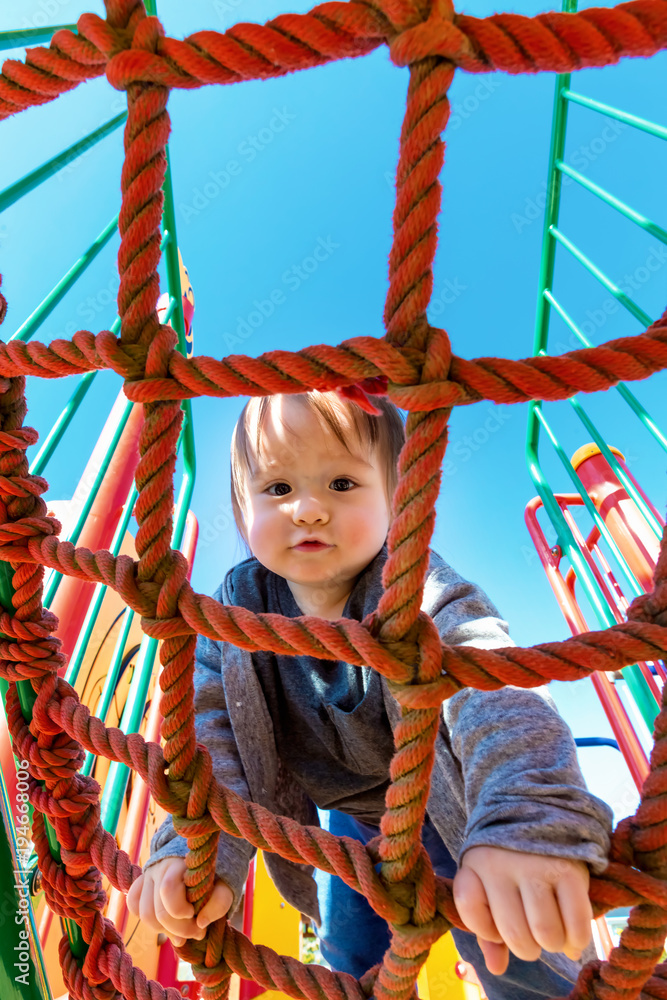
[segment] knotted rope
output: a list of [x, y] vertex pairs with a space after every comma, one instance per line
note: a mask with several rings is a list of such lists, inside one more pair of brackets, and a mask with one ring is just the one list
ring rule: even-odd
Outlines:
[[[226, 996], [231, 971], [298, 998], [408, 1000], [431, 944], [452, 926], [462, 927], [448, 880], [436, 877], [420, 841], [441, 703], [466, 685], [490, 691], [507, 684], [529, 687], [664, 657], [667, 651], [667, 546], [663, 541], [653, 594], [636, 599], [624, 624], [532, 648], [482, 649], [443, 646], [433, 622], [420, 610], [451, 407], [481, 400], [564, 399], [579, 391], [596, 391], [667, 367], [667, 313], [643, 334], [554, 358], [466, 360], [452, 355], [447, 332], [429, 326], [426, 314], [432, 289], [449, 89], [457, 66], [471, 72], [560, 72], [615, 63], [623, 56], [651, 55], [667, 46], [667, 0], [639, 0], [573, 14], [497, 15], [480, 19], [457, 14], [448, 0], [378, 0], [323, 3], [306, 15], [282, 15], [263, 25], [238, 24], [225, 33], [201, 31], [182, 41], [169, 38], [139, 0], [106, 0], [106, 19], [83, 13], [76, 33], [59, 30], [48, 47], [29, 48], [25, 61], [7, 60], [0, 76], [0, 117], [52, 100], [81, 82], [103, 74], [128, 96], [120, 221], [120, 335], [80, 331], [69, 341], [0, 344], [0, 560], [10, 564], [15, 597], [0, 615], [0, 674], [10, 682], [6, 711], [15, 752], [29, 762], [34, 839], [47, 900], [54, 912], [78, 922], [89, 950], [79, 963], [64, 936], [59, 946], [63, 974], [72, 998], [176, 1000], [177, 992], [150, 982], [132, 963], [115, 928], [103, 915], [102, 874], [125, 893], [140, 872], [101, 825], [97, 782], [79, 773], [84, 749], [134, 768], [188, 842], [187, 896], [198, 912], [211, 893], [219, 830], [297, 862], [317, 865], [363, 894], [392, 927], [392, 941], [383, 963], [359, 981], [257, 948], [222, 919], [209, 928], [205, 942], [188, 941], [179, 953], [192, 963], [207, 1000]], [[156, 314], [168, 89], [270, 77], [370, 51], [386, 43], [394, 64], [409, 67], [410, 81], [401, 138], [384, 339], [356, 338], [337, 346], [270, 352], [259, 358], [183, 358]], [[345, 388], [367, 379], [409, 413], [379, 608], [363, 622], [280, 617], [222, 605], [191, 590], [183, 557], [170, 548], [174, 469], [182, 399]], [[385, 676], [402, 707], [380, 839], [366, 846], [273, 814], [217, 783], [208, 753], [195, 739], [192, 682], [196, 633], [243, 647], [369, 664]], [[144, 403], [145, 420], [137, 472], [137, 560], [58, 541], [59, 523], [45, 514], [45, 481], [29, 474], [25, 451], [37, 435], [25, 426], [24, 375], [52, 378], [100, 368], [114, 369], [124, 379], [127, 398]], [[141, 616], [144, 632], [160, 640], [164, 748], [95, 719], [63, 678], [56, 619], [41, 606], [44, 567], [112, 587]], [[667, 996], [665, 967], [657, 966], [667, 925], [667, 707], [657, 719], [651, 769], [637, 814], [614, 832], [611, 864], [590, 886], [595, 913], [632, 904], [629, 925], [609, 960], [585, 968], [572, 996], [613, 1000]], [[23, 717], [16, 681], [29, 681], [37, 695], [31, 723]], [[48, 849], [43, 816], [54, 826], [62, 849], [58, 864]], [[0, 323], [7, 305], [0, 293]]]
[[275, 77], [338, 59], [365, 55], [383, 43], [389, 44], [392, 60], [401, 67], [434, 55], [470, 72], [568, 72], [582, 68], [615, 64], [622, 56], [650, 56], [663, 49], [667, 41], [667, 11], [664, 0], [634, 0], [609, 8], [593, 8], [577, 13], [549, 12], [532, 17], [500, 13], [483, 19], [454, 13], [447, 2], [419, 3], [414, 0], [354, 0], [322, 3], [304, 15], [283, 14], [263, 25], [238, 23], [224, 33], [202, 30], [181, 41], [161, 36], [155, 46], [146, 46], [143, 32], [150, 34], [156, 28], [145, 24], [141, 0], [128, 1], [124, 8], [103, 20], [95, 14], [82, 14], [77, 23], [77, 34], [65, 29], [55, 33], [49, 47], [30, 48], [25, 61], [6, 60], [0, 80], [0, 116], [5, 117], [31, 106], [47, 103], [82, 82], [104, 74], [117, 89], [127, 89], [135, 82], [159, 84], [171, 88], [194, 88], [205, 85]]

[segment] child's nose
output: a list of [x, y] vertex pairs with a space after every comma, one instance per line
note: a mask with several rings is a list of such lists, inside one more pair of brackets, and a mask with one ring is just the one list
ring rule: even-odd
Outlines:
[[324, 523], [328, 520], [328, 514], [325, 506], [316, 496], [309, 496], [296, 500], [294, 507], [293, 516], [295, 523], [307, 524]]

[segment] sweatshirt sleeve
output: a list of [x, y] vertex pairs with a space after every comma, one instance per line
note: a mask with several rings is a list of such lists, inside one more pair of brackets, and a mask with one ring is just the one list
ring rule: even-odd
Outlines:
[[[574, 741], [570, 730], [557, 711], [546, 687], [525, 689], [508, 686], [496, 691], [462, 690], [443, 703], [443, 718], [452, 753], [461, 767], [467, 820], [461, 854], [474, 846], [491, 846], [587, 862], [599, 874], [606, 866], [610, 840], [612, 812], [606, 804], [587, 790], [577, 759]], [[494, 648], [513, 645], [506, 624], [481, 588], [465, 581], [440, 559], [440, 565], [430, 574], [424, 597], [432, 596], [428, 608], [446, 644]]]
[[[215, 779], [247, 800], [251, 798], [228, 715], [221, 673], [222, 661], [226, 644], [200, 636], [196, 645], [194, 680], [194, 697], [195, 729], [198, 741], [207, 747], [211, 755]], [[221, 831], [216, 866], [216, 874], [227, 883], [234, 895], [233, 910], [237, 907], [241, 897], [251, 859], [256, 849], [243, 840]], [[185, 857], [188, 851], [187, 840], [176, 833], [171, 816], [167, 816], [152, 838], [150, 855], [144, 866], [144, 871], [165, 857], [175, 856]], [[217, 600], [221, 600], [221, 588], [214, 595]]]

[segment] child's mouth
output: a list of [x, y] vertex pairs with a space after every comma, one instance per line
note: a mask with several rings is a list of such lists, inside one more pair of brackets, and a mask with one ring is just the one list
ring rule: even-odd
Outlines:
[[318, 551], [331, 547], [331, 546], [318, 540], [306, 540], [294, 546], [295, 550], [307, 552]]

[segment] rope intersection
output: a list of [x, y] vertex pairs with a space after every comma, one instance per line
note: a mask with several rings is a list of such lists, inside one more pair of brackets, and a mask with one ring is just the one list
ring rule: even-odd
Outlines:
[[[550, 12], [531, 18], [507, 13], [481, 19], [455, 13], [449, 0], [332, 0], [303, 15], [282, 15], [264, 25], [238, 24], [224, 33], [203, 30], [182, 41], [166, 37], [157, 17], [147, 17], [142, 0], [105, 0], [106, 18], [83, 13], [74, 32], [60, 29], [47, 47], [29, 48], [25, 61], [7, 60], [0, 75], [0, 118], [48, 101], [103, 73], [128, 99], [118, 257], [120, 336], [80, 331], [69, 341], [0, 344], [0, 560], [9, 564], [14, 594], [11, 608], [0, 611], [0, 675], [10, 681], [6, 713], [15, 752], [29, 762], [34, 841], [48, 904], [56, 913], [79, 923], [88, 952], [78, 961], [64, 936], [59, 953], [67, 988], [74, 1000], [176, 1000], [178, 992], [149, 981], [133, 964], [116, 929], [104, 915], [103, 876], [125, 893], [140, 872], [100, 824], [99, 785], [80, 772], [84, 749], [126, 764], [140, 775], [188, 842], [186, 892], [197, 913], [211, 894], [220, 829], [260, 847], [337, 874], [391, 924], [392, 942], [382, 964], [360, 980], [300, 963], [250, 942], [223, 919], [210, 927], [205, 942], [188, 941], [178, 952], [192, 963], [206, 1000], [226, 997], [231, 972], [307, 1000], [408, 1000], [431, 945], [452, 926], [461, 926], [448, 880], [435, 877], [421, 840], [440, 705], [462, 687], [536, 686], [549, 679], [567, 680], [667, 655], [667, 545], [663, 541], [652, 594], [635, 599], [625, 624], [532, 648], [482, 649], [443, 646], [433, 622], [420, 610], [451, 407], [486, 399], [507, 403], [536, 399], [563, 399], [667, 368], [667, 313], [642, 334], [556, 357], [466, 360], [453, 355], [446, 331], [430, 327], [426, 315], [432, 290], [449, 89], [457, 66], [469, 72], [561, 72], [616, 63], [623, 56], [649, 56], [667, 47], [667, 0], [641, 0], [569, 14]], [[271, 77], [368, 52], [385, 43], [394, 65], [409, 67], [407, 106], [400, 141], [384, 339], [365, 337], [294, 352], [274, 351], [257, 358], [184, 358], [175, 348], [175, 336], [156, 316], [169, 89]], [[174, 472], [183, 398], [266, 394], [347, 387], [367, 379], [409, 413], [379, 608], [362, 623], [253, 614], [194, 593], [186, 578], [186, 560], [171, 548]], [[239, 797], [216, 781], [208, 752], [195, 741], [192, 681], [197, 632], [253, 650], [272, 650], [371, 665], [385, 676], [402, 707], [380, 841], [367, 845], [298, 824]], [[114, 369], [124, 380], [127, 396], [145, 407], [137, 482], [137, 560], [59, 541], [60, 524], [45, 513], [46, 481], [29, 473], [25, 452], [37, 434], [25, 425], [25, 375], [53, 378], [102, 368]], [[114, 588], [141, 617], [145, 633], [160, 639], [163, 748], [94, 719], [64, 678], [56, 618], [41, 605], [45, 567]], [[667, 930], [667, 706], [657, 718], [650, 773], [637, 814], [614, 831], [610, 866], [590, 884], [595, 913], [632, 904], [628, 927], [607, 962], [587, 965], [571, 995], [579, 1000], [630, 1000], [642, 993], [657, 1000], [667, 997], [667, 966], [657, 965]], [[32, 721], [24, 719], [15, 683], [29, 681], [36, 695]], [[54, 826], [62, 849], [60, 864], [50, 855], [43, 817]], [[7, 303], [0, 293], [0, 323]]]

